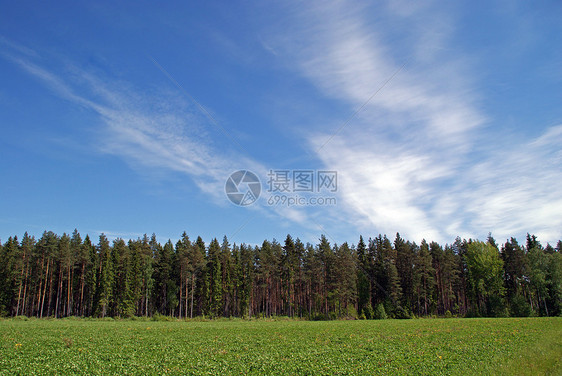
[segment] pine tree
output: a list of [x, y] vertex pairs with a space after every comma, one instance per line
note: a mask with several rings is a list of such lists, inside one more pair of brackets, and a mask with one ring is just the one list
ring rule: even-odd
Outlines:
[[547, 278], [549, 262], [547, 255], [533, 237], [530, 242], [528, 235], [527, 244], [533, 247], [527, 251], [529, 281], [530, 283], [531, 293], [534, 297], [533, 302], [533, 309], [535, 309], [542, 315], [549, 316], [548, 308], [546, 301], [549, 295]]
[[51, 315], [51, 308], [53, 284], [53, 273], [55, 256], [57, 251], [59, 240], [58, 236], [51, 231], [45, 231], [39, 240], [36, 249], [41, 258], [41, 263], [39, 275], [39, 280], [37, 305], [38, 317], [40, 318]]
[[98, 278], [97, 293], [98, 299], [97, 306], [95, 310], [98, 316], [104, 317], [108, 314], [108, 310], [111, 306], [113, 302], [114, 266], [112, 262], [113, 261], [111, 249], [107, 237], [102, 233], [99, 238], [98, 250], [100, 261]]
[[16, 285], [14, 278], [14, 272], [17, 267], [17, 261], [19, 250], [19, 246], [17, 237], [9, 237], [8, 240], [0, 250], [0, 316], [7, 316], [12, 315], [11, 309], [12, 310], [15, 293]]
[[209, 307], [208, 312], [211, 317], [217, 317], [221, 315], [222, 299], [222, 279], [220, 257], [220, 246], [216, 238], [214, 238], [209, 245], [207, 259], [207, 272], [209, 283]]
[[70, 244], [70, 252], [73, 258], [70, 273], [70, 280], [68, 296], [70, 301], [67, 301], [68, 313], [70, 315], [80, 315], [82, 310], [84, 294], [86, 266], [88, 258], [82, 245], [82, 239], [80, 234], [76, 228], [73, 232]]
[[133, 257], [130, 247], [126, 245], [123, 239], [116, 239], [113, 244], [113, 252], [114, 266], [116, 270], [113, 288], [114, 302], [114, 311], [117, 316], [122, 317], [130, 317], [134, 315], [135, 311], [135, 296], [133, 290]]
[[[196, 288], [198, 301], [197, 308], [197, 314], [208, 314], [209, 306], [208, 302], [209, 300], [209, 280], [207, 270], [206, 249], [205, 244], [200, 235], [196, 240], [193, 250], [193, 254], [191, 258], [195, 273], [192, 277], [196, 283]], [[194, 301], [192, 298], [191, 303], [191, 318], [193, 315], [193, 305]], [[192, 288], [192, 296], [193, 294], [193, 286]]]
[[443, 266], [444, 252], [443, 247], [436, 242], [432, 241], [429, 246], [429, 250], [432, 258], [432, 264], [435, 271], [435, 285], [436, 289], [434, 292], [434, 299], [437, 304], [437, 311], [440, 315], [445, 313], [444, 304], [445, 298], [443, 278]]
[[177, 304], [175, 297], [176, 289], [173, 285], [172, 274], [172, 267], [174, 252], [174, 248], [172, 242], [169, 240], [163, 247], [155, 244], [153, 250], [155, 254], [154, 271], [154, 282], [155, 286], [154, 291], [154, 299], [156, 311], [164, 315], [166, 315], [174, 309]]
[[442, 279], [444, 313], [447, 311], [451, 312], [452, 311], [458, 312], [458, 306], [459, 298], [456, 293], [460, 288], [460, 275], [459, 264], [460, 266], [459, 256], [455, 254], [453, 248], [449, 246], [446, 246], [444, 251], [441, 265], [442, 267], [441, 273]]
[[84, 299], [84, 306], [82, 310], [82, 315], [91, 316], [93, 315], [96, 302], [96, 295], [98, 280], [98, 269], [99, 261], [96, 250], [87, 234], [82, 244], [83, 248], [83, 252], [88, 256], [88, 261], [85, 278]]
[[408, 312], [404, 310], [400, 303], [402, 295], [402, 290], [400, 284], [400, 280], [397, 269], [393, 261], [389, 259], [387, 267], [388, 279], [389, 295], [390, 301], [392, 304], [393, 310], [394, 315], [398, 317], [408, 317]]
[[540, 243], [535, 235], [531, 235], [528, 233], [527, 232], [526, 239], [526, 247], [527, 251], [529, 251], [534, 248], [541, 249], [542, 251], [542, 247]]
[[287, 235], [283, 249], [283, 254], [281, 259], [281, 263], [283, 286], [283, 299], [286, 303], [286, 307], [284, 310], [288, 316], [294, 316], [294, 304], [295, 282], [295, 277], [298, 272], [300, 261], [296, 253], [295, 244], [291, 236]]
[[402, 292], [402, 299], [401, 304], [408, 313], [413, 310], [414, 296], [414, 284], [413, 275], [414, 277], [413, 269], [415, 264], [414, 255], [414, 250], [412, 244], [406, 242], [401, 238], [399, 233], [397, 233], [394, 243], [394, 247], [396, 252], [396, 268], [400, 281], [400, 285]]
[[234, 280], [233, 271], [233, 263], [230, 245], [226, 236], [224, 236], [220, 251], [221, 277], [222, 301], [221, 306], [222, 306], [220, 314], [226, 317], [231, 317], [233, 310], [233, 301], [234, 289], [233, 278]]
[[562, 242], [543, 247], [534, 235], [527, 234], [525, 248], [512, 238], [499, 249], [490, 234], [486, 242], [456, 239], [450, 246], [422, 241], [420, 247], [403, 239], [397, 233], [393, 244], [386, 236], [380, 235], [366, 243], [361, 236], [357, 246], [330, 244], [325, 235], [315, 244], [305, 244], [288, 234], [283, 243], [265, 240], [261, 246], [231, 245], [225, 236], [221, 246], [215, 238], [207, 248], [200, 236], [193, 244], [185, 232], [175, 246], [169, 240], [163, 247], [157, 242], [155, 234], [127, 242], [118, 238], [110, 245], [105, 235], [101, 234], [98, 246], [94, 246], [87, 235], [83, 241], [76, 228], [71, 237], [46, 231], [38, 241], [26, 233], [20, 243], [15, 236], [0, 244], [0, 311], [3, 316], [24, 315], [42, 317], [62, 317], [71, 315], [128, 317], [134, 315], [149, 316], [158, 313], [180, 317], [193, 317], [198, 315], [247, 317], [284, 315], [314, 318], [332, 318], [348, 315], [370, 318], [383, 316], [408, 317], [414, 310], [419, 316], [452, 312], [459, 314], [505, 315], [509, 307], [512, 315], [527, 316], [533, 311], [541, 315], [560, 315], [562, 308]]
[[385, 241], [380, 233], [376, 238], [369, 241], [368, 252], [372, 259], [371, 274], [371, 291], [372, 295], [371, 302], [371, 307], [376, 307], [377, 304], [382, 303], [388, 298], [388, 275], [385, 260], [387, 256], [384, 247]]
[[[29, 236], [26, 231], [21, 242], [22, 267], [20, 275], [20, 286], [18, 290], [18, 297], [16, 311], [16, 315], [33, 315], [32, 311], [28, 310], [28, 301], [32, 296], [32, 289], [33, 283], [31, 279], [32, 259], [35, 247], [35, 238]], [[0, 253], [2, 252], [0, 246]]]
[[273, 288], [275, 261], [272, 244], [268, 240], [264, 240], [261, 247], [255, 255], [255, 259], [257, 279], [258, 291], [257, 295], [261, 297], [261, 304], [263, 312], [266, 317], [270, 317], [273, 313], [273, 294], [274, 296]]
[[251, 318], [252, 317], [251, 302], [251, 296], [253, 288], [254, 273], [253, 266], [253, 256], [251, 248], [241, 243], [240, 248], [240, 270], [238, 278], [238, 285], [240, 305], [239, 311], [241, 316], [243, 317], [247, 316]]
[[331, 307], [333, 306], [335, 301], [333, 291], [337, 288], [336, 284], [337, 282], [334, 277], [335, 263], [335, 257], [334, 252], [329, 243], [325, 235], [321, 235], [320, 242], [318, 246], [318, 256], [320, 259], [322, 267], [322, 272], [321, 277], [323, 282], [322, 291], [322, 295], [324, 303], [324, 315], [328, 315]]
[[141, 259], [142, 290], [141, 297], [141, 314], [147, 317], [152, 314], [151, 305], [151, 299], [154, 286], [154, 250], [159, 246], [154, 233], [152, 236], [150, 241], [145, 233], [143, 237], [139, 248]]
[[357, 247], [357, 281], [358, 303], [358, 307], [357, 309], [359, 316], [363, 315], [365, 310], [368, 306], [370, 307], [371, 288], [371, 284], [369, 278], [369, 272], [370, 266], [368, 261], [367, 250], [365, 243], [361, 235]]
[[548, 306], [551, 306], [548, 310], [550, 315], [555, 316], [560, 316], [562, 313], [562, 255], [558, 250], [548, 255], [549, 261], [547, 276], [547, 286], [549, 293]]
[[434, 279], [435, 271], [432, 265], [432, 258], [429, 252], [429, 247], [426, 241], [422, 240], [418, 254], [416, 255], [416, 259], [414, 267], [414, 285], [417, 297], [418, 315], [428, 315], [432, 304], [432, 294], [435, 281]]
[[524, 289], [525, 277], [527, 273], [527, 259], [523, 250], [519, 245], [516, 239], [512, 237], [511, 240], [506, 242], [502, 248], [501, 256], [504, 262], [504, 277], [507, 296], [511, 303], [515, 297], [521, 295]]
[[271, 285], [272, 283], [271, 292], [272, 290], [271, 297], [273, 308], [272, 314], [275, 316], [284, 314], [284, 305], [282, 288], [283, 286], [283, 270], [282, 265], [283, 249], [280, 243], [274, 238], [271, 245]]
[[293, 292], [295, 304], [295, 309], [298, 314], [301, 318], [306, 311], [307, 305], [305, 299], [305, 294], [306, 284], [304, 272], [304, 264], [305, 246], [302, 241], [298, 238], [296, 238], [295, 242], [295, 252], [293, 262], [293, 267], [295, 271], [295, 279], [294, 283]]
[[178, 316], [180, 319], [188, 316], [189, 298], [190, 300], [189, 288], [191, 281], [191, 275], [193, 272], [193, 268], [191, 264], [189, 255], [192, 251], [192, 244], [186, 232], [183, 232], [180, 240], [176, 244], [175, 250], [178, 270], [177, 271], [177, 284], [179, 287], [179, 307]]
[[[130, 284], [129, 288], [133, 307], [132, 306], [133, 315], [142, 315], [142, 300], [143, 278], [143, 266], [142, 241], [138, 239], [134, 241], [129, 240], [127, 249], [128, 248], [130, 255], [130, 274], [128, 279]], [[123, 307], [124, 314], [129, 314]]]
[[339, 302], [338, 306], [339, 316], [348, 315], [350, 306], [354, 308], [357, 297], [357, 287], [356, 256], [347, 243], [343, 243], [336, 251], [336, 274], [338, 297]]
[[[67, 285], [71, 284], [70, 277], [70, 270], [72, 263], [70, 244], [70, 238], [65, 232], [59, 240], [56, 262], [58, 264], [57, 287], [55, 309], [55, 317], [66, 316], [64, 309], [62, 307], [65, 300], [65, 294], [64, 283], [66, 278]], [[66, 272], [68, 269], [68, 277], [66, 277]]]

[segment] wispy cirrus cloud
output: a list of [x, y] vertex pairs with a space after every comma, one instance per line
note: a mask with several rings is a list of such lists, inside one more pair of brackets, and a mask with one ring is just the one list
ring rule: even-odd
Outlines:
[[[392, 233], [398, 231], [412, 240], [432, 239], [444, 242], [453, 240], [455, 236], [481, 236], [492, 230], [500, 239], [530, 231], [544, 236], [545, 241], [553, 241], [561, 235], [562, 221], [556, 213], [562, 211], [562, 190], [553, 184], [562, 177], [560, 159], [551, 156], [560, 152], [559, 143], [543, 143], [560, 132], [553, 128], [529, 144], [521, 144], [502, 153], [495, 153], [495, 145], [485, 142], [489, 120], [478, 105], [479, 98], [469, 78], [479, 79], [470, 69], [470, 57], [456, 51], [448, 37], [454, 30], [451, 16], [435, 5], [408, 8], [394, 5], [381, 9], [379, 18], [366, 20], [364, 9], [344, 1], [308, 5], [295, 16], [295, 32], [283, 38], [273, 38], [277, 43], [276, 50], [283, 48], [297, 63], [297, 70], [326, 96], [347, 104], [351, 109], [360, 107], [404, 61], [409, 60], [406, 68], [369, 102], [352, 123], [322, 148], [337, 128], [337, 124], [318, 128], [307, 138], [324, 165], [339, 171], [343, 207], [348, 213], [350, 222], [357, 223], [362, 231]], [[403, 36], [394, 34], [390, 25], [410, 23]]]
[[3, 53], [5, 57], [39, 80], [61, 97], [96, 113], [102, 125], [93, 131], [97, 138], [95, 143], [99, 152], [119, 156], [133, 166], [140, 166], [184, 173], [190, 176], [199, 187], [208, 194], [223, 198], [221, 194], [225, 178], [236, 165], [226, 152], [220, 153], [213, 146], [212, 141], [204, 130], [204, 120], [191, 104], [164, 90], [154, 95], [143, 95], [125, 82], [114, 82], [69, 64], [63, 64], [66, 70], [62, 73], [51, 70], [19, 53], [15, 50], [11, 53]]
[[[63, 62], [57, 70], [47, 68], [37, 53], [28, 53], [24, 56], [20, 51], [29, 49], [22, 47], [1, 54], [6, 58], [40, 81], [60, 97], [74, 104], [92, 111], [97, 117], [97, 123], [92, 132], [96, 137], [88, 142], [100, 153], [113, 155], [122, 159], [142, 174], [166, 174], [172, 172], [180, 173], [192, 179], [199, 189], [217, 205], [229, 205], [224, 192], [225, 181], [232, 172], [241, 169], [248, 169], [263, 177], [267, 175], [268, 169], [250, 157], [240, 153], [240, 144], [225, 137], [226, 141], [220, 144], [213, 141], [217, 134], [228, 132], [218, 124], [209, 124], [208, 113], [198, 102], [191, 103], [185, 95], [169, 89], [151, 87], [145, 95], [146, 88], [133, 87], [129, 82], [112, 80], [88, 70], [79, 68], [68, 62]], [[255, 213], [248, 213], [250, 220], [258, 213], [272, 218], [281, 218], [286, 222], [315, 228], [308, 220], [304, 210], [283, 206], [267, 207], [263, 203], [248, 208]], [[224, 143], [232, 143], [231, 148], [225, 147]], [[110, 232], [117, 237], [119, 232]], [[18, 45], [11, 43], [9, 47]]]
[[453, 212], [464, 213], [465, 227], [480, 229], [491, 229], [503, 239], [516, 234], [534, 233], [541, 239], [553, 243], [560, 239], [562, 228], [562, 190], [559, 183], [562, 177], [562, 124], [548, 128], [543, 134], [529, 141], [513, 144], [509, 143], [490, 152], [485, 159], [472, 165], [463, 177], [454, 188], [453, 195], [458, 199], [449, 206]]
[[[560, 178], [560, 128], [544, 126], [560, 123], [559, 119], [537, 126], [544, 130], [533, 133], [531, 124], [526, 127], [527, 139], [523, 140], [516, 134], [500, 136], [494, 126], [498, 122], [483, 104], [490, 89], [476, 68], [487, 58], [456, 43], [461, 40], [473, 47], [474, 38], [458, 38], [455, 5], [429, 2], [417, 3], [404, 0], [360, 5], [345, 1], [285, 3], [266, 26], [255, 16], [248, 25], [259, 25], [254, 43], [241, 43], [236, 32], [223, 41], [214, 40], [227, 57], [246, 62], [260, 56], [252, 47], [261, 45], [275, 61], [275, 69], [263, 68], [257, 76], [265, 83], [273, 75], [286, 77], [299, 100], [298, 111], [304, 112], [310, 99], [312, 112], [329, 107], [325, 113], [312, 113], [302, 119], [325, 119], [339, 113], [340, 119], [305, 126], [298, 130], [321, 166], [306, 166], [338, 171], [338, 207], [253, 208], [258, 215], [281, 216], [280, 228], [289, 223], [300, 224], [304, 231], [336, 233], [342, 226], [367, 235], [400, 231], [407, 238], [418, 241], [424, 238], [448, 243], [456, 236], [484, 236], [491, 230], [498, 239], [528, 231], [536, 233], [544, 241], [552, 241], [561, 236], [561, 190], [556, 183]], [[98, 152], [117, 156], [142, 173], [155, 171], [185, 175], [216, 203], [227, 203], [223, 191], [225, 178], [235, 169], [248, 168], [266, 177], [265, 162], [226, 147], [230, 141], [215, 143], [215, 139], [222, 136], [190, 98], [166, 81], [155, 88], [108, 78], [103, 73], [64, 62], [63, 67], [31, 50], [0, 38], [0, 43], [7, 47], [2, 54], [63, 98], [92, 112], [95, 118], [96, 140], [90, 140]], [[283, 95], [270, 102], [272, 110], [287, 109], [279, 102], [291, 102], [295, 98], [282, 92], [271, 91]], [[288, 147], [293, 155], [299, 141], [291, 140], [290, 146], [280, 139], [280, 148]], [[510, 46], [502, 48], [502, 59], [509, 54]], [[333, 136], [352, 113], [352, 120]], [[349, 232], [335, 235], [350, 240]], [[283, 114], [290, 120], [287, 124], [295, 123], [295, 117]], [[255, 71], [240, 69], [251, 77]], [[302, 77], [315, 89], [302, 84]], [[268, 134], [265, 118], [263, 134]], [[510, 81], [510, 75], [497, 79]], [[256, 100], [256, 107], [265, 102]]]

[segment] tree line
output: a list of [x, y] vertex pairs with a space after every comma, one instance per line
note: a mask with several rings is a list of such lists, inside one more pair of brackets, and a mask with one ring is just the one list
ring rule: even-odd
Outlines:
[[122, 317], [164, 315], [180, 318], [207, 317], [261, 317], [284, 316], [313, 319], [356, 318], [405, 318], [434, 315], [485, 316], [553, 316], [562, 314], [562, 241], [543, 247], [535, 236], [527, 234], [526, 245], [520, 245], [514, 237], [499, 246], [490, 234], [487, 241], [456, 239], [452, 244], [443, 246], [435, 242], [417, 244], [396, 236], [393, 241], [382, 235], [366, 240], [361, 237], [356, 245], [331, 244], [323, 234], [317, 244], [304, 243], [288, 235], [283, 243], [265, 240], [261, 246], [231, 245], [225, 236], [221, 244], [215, 237], [207, 246], [200, 236], [193, 242], [185, 232], [175, 245], [169, 240], [162, 246], [153, 235], [127, 241], [118, 238], [111, 243], [103, 233], [95, 245], [88, 235], [84, 240], [76, 229], [71, 235], [45, 231], [39, 240], [25, 233], [21, 241], [15, 236], [0, 244], [0, 316], [57, 317], [77, 316], [88, 317]]

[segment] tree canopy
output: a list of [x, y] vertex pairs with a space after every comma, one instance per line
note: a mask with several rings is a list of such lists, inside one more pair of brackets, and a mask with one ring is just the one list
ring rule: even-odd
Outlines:
[[396, 234], [393, 242], [384, 235], [366, 239], [359, 237], [357, 244], [332, 244], [323, 234], [315, 245], [287, 235], [283, 243], [266, 239], [261, 245], [231, 244], [225, 236], [221, 243], [215, 238], [206, 245], [200, 236], [193, 243], [185, 231], [175, 245], [170, 240], [161, 245], [154, 234], [133, 240], [116, 239], [111, 241], [102, 233], [94, 245], [87, 234], [83, 239], [76, 229], [71, 235], [45, 231], [39, 240], [25, 232], [20, 242], [17, 236], [9, 237], [0, 247], [0, 316], [63, 317], [67, 316], [118, 317], [164, 315], [182, 318], [201, 316], [212, 317], [267, 317], [279, 315], [312, 319], [328, 319], [341, 317], [364, 318], [404, 318], [429, 315], [496, 316], [560, 315], [562, 311], [562, 242], [543, 247], [534, 235], [528, 235], [524, 247], [513, 237], [499, 247], [490, 235], [486, 241], [457, 239], [449, 246], [423, 240], [419, 245]]

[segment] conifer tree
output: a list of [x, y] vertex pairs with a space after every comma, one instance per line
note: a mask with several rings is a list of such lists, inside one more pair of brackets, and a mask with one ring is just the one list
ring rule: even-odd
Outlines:
[[[196, 279], [196, 289], [197, 315], [208, 314], [209, 303], [208, 305], [209, 297], [209, 280], [207, 270], [207, 266], [206, 247], [204, 242], [200, 236], [196, 240], [193, 248], [192, 263], [196, 259], [200, 259], [200, 271], [194, 275], [200, 277]], [[192, 311], [193, 313], [193, 299], [192, 302]]]
[[233, 307], [234, 286], [233, 283], [234, 275], [233, 263], [230, 245], [226, 236], [224, 236], [222, 244], [220, 248], [220, 256], [219, 256], [221, 267], [221, 287], [222, 291], [221, 295], [222, 297], [221, 310], [220, 314], [226, 317], [230, 317], [232, 315]]
[[432, 294], [434, 287], [435, 280], [434, 279], [434, 275], [435, 271], [432, 265], [432, 258], [429, 252], [429, 247], [424, 238], [421, 243], [418, 254], [416, 255], [416, 259], [414, 267], [414, 284], [416, 291], [417, 299], [418, 315], [428, 315], [432, 304]]
[[[33, 285], [32, 276], [32, 259], [35, 247], [35, 237], [29, 236], [26, 231], [21, 242], [21, 253], [22, 259], [21, 265], [22, 267], [19, 279], [20, 283], [18, 294], [16, 311], [16, 315], [26, 315], [30, 316], [34, 314], [28, 309], [28, 300], [32, 300], [33, 296], [32, 289]], [[0, 253], [2, 252], [2, 248], [0, 244]]]
[[408, 313], [412, 311], [414, 299], [414, 284], [413, 275], [414, 277], [413, 269], [415, 264], [413, 247], [411, 243], [405, 241], [401, 238], [399, 233], [397, 233], [394, 243], [394, 247], [396, 252], [396, 267], [400, 282], [400, 286], [402, 291], [402, 299], [401, 304]]
[[222, 278], [220, 258], [220, 246], [216, 238], [214, 238], [209, 245], [207, 257], [207, 272], [209, 284], [209, 290], [208, 313], [211, 317], [217, 317], [221, 315], [222, 299]]
[[97, 291], [96, 295], [98, 296], [96, 311], [97, 315], [103, 318], [108, 314], [108, 310], [113, 302], [113, 287], [114, 269], [111, 249], [107, 237], [102, 233], [99, 238], [98, 250], [100, 261], [98, 279]]
[[346, 242], [337, 248], [336, 255], [336, 279], [338, 284], [337, 288], [338, 294], [338, 311], [339, 316], [347, 316], [349, 306], [354, 307], [357, 299], [357, 287], [356, 256], [347, 243]]
[[362, 236], [360, 236], [359, 242], [357, 246], [357, 282], [358, 302], [358, 306], [357, 310], [359, 315], [361, 316], [368, 305], [370, 306], [371, 289], [371, 284], [369, 278], [369, 272], [370, 266], [368, 260], [367, 252], [367, 248]]

